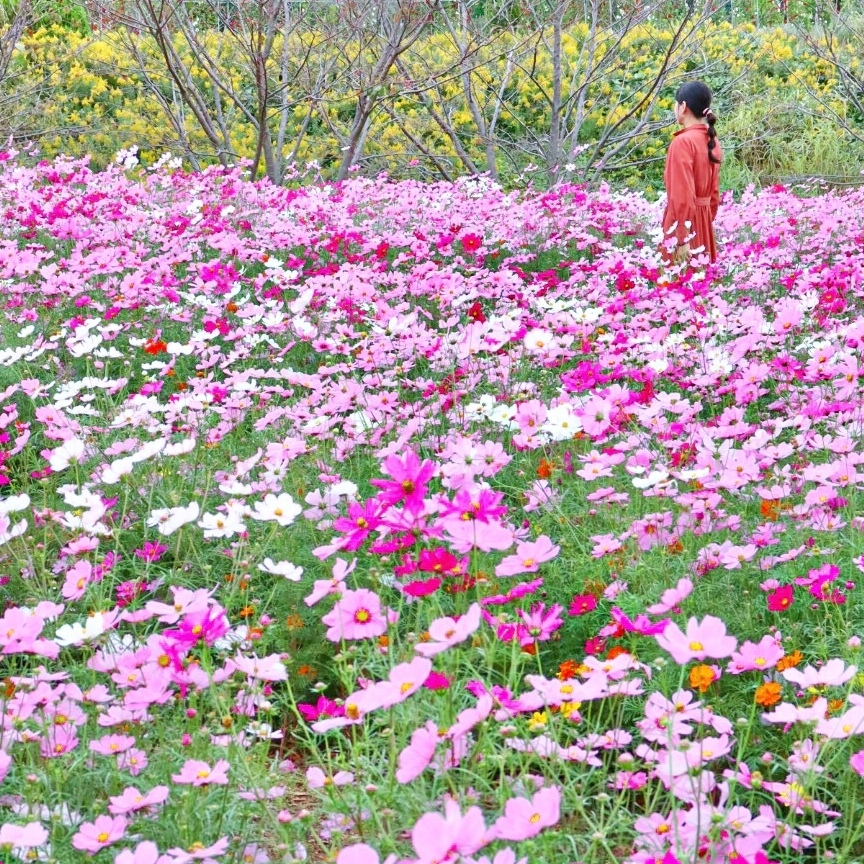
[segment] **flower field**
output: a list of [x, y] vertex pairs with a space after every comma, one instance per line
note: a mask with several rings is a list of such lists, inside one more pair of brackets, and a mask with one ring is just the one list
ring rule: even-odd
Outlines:
[[864, 678], [858, 671], [864, 616], [856, 585], [864, 560], [861, 346], [864, 342], [864, 192], [801, 194], [779, 187], [725, 201], [718, 218], [722, 261], [694, 273], [659, 272], [659, 206], [638, 195], [568, 186], [508, 193], [485, 180], [433, 185], [365, 180], [288, 190], [246, 180], [241, 169], [137, 171], [132, 160], [93, 174], [82, 161], [29, 162], [5, 152], [0, 163], [0, 275], [5, 316], [0, 327], [0, 701], [0, 845], [2, 860], [139, 863], [333, 861], [338, 864], [808, 862], [864, 860]]

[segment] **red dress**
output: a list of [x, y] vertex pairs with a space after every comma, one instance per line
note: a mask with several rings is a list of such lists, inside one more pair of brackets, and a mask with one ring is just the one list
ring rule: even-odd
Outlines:
[[[708, 154], [708, 126], [700, 122], [676, 132], [668, 150], [664, 175], [664, 181], [667, 193], [667, 203], [663, 218], [664, 248], [674, 235], [680, 245], [688, 241], [693, 254], [707, 253], [712, 261], [716, 260], [717, 249], [713, 229], [713, 223], [719, 204], [719, 164], [710, 160]], [[722, 160], [722, 153], [718, 140], [713, 151], [714, 157]]]

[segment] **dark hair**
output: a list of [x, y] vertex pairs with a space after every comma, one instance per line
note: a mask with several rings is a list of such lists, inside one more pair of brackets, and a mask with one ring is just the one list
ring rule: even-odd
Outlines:
[[715, 129], [716, 117], [710, 108], [712, 100], [712, 91], [706, 84], [700, 81], [692, 81], [679, 86], [675, 97], [676, 103], [684, 102], [692, 113], [698, 118], [703, 117], [707, 120], [709, 133], [708, 146], [708, 153], [710, 161], [717, 163], [721, 162], [713, 153], [717, 143], [717, 137]]

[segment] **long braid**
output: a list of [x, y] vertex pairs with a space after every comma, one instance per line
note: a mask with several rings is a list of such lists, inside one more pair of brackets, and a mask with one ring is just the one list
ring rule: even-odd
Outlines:
[[715, 126], [717, 119], [710, 107], [713, 95], [711, 89], [701, 81], [691, 81], [679, 87], [675, 97], [677, 103], [685, 102], [690, 111], [697, 117], [704, 117], [708, 125], [708, 152], [709, 160], [713, 163], [720, 163], [720, 159], [713, 152], [717, 145], [717, 137]]

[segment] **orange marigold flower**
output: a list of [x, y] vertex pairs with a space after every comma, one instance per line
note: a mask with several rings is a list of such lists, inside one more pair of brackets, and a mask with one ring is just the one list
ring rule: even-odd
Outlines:
[[760, 507], [760, 512], [762, 517], [769, 521], [777, 521], [779, 514], [781, 501], [778, 499], [762, 499]]
[[303, 664], [298, 667], [297, 672], [299, 676], [306, 677], [316, 677], [317, 673], [315, 668], [307, 664]]
[[385, 648], [389, 647], [390, 643], [389, 636], [385, 634], [378, 637], [377, 643], [380, 648]]
[[579, 664], [572, 660], [564, 660], [559, 666], [557, 677], [558, 679], [564, 681], [572, 679], [577, 675], [579, 668]]
[[700, 664], [691, 669], [689, 676], [689, 681], [692, 688], [697, 690], [701, 693], [705, 693], [715, 679], [715, 674], [713, 669], [705, 664]]
[[144, 348], [144, 352], [154, 356], [167, 351], [167, 345], [162, 339], [151, 339], [146, 342]]
[[240, 610], [238, 614], [240, 618], [247, 619], [255, 614], [255, 607], [251, 605], [247, 605]]
[[304, 625], [302, 618], [296, 614], [290, 614], [286, 619], [286, 625], [287, 629], [302, 629]]
[[609, 649], [606, 656], [606, 659], [611, 660], [623, 654], [631, 654], [628, 650], [622, 646], [614, 646]]
[[226, 305], [226, 312], [231, 313], [236, 313], [239, 308], [235, 302], [231, 301]]
[[675, 541], [667, 546], [667, 551], [672, 554], [679, 554], [684, 551], [684, 547], [682, 542], [677, 539]]
[[804, 660], [803, 655], [800, 651], [796, 650], [789, 654], [785, 655], [777, 662], [776, 669], [781, 672], [787, 669], [796, 667]]
[[534, 656], [537, 652], [537, 647], [536, 643], [532, 643], [522, 647], [522, 653]]
[[776, 682], [767, 682], [758, 687], [755, 694], [755, 700], [756, 704], [766, 708], [775, 705], [781, 700], [782, 692], [782, 688], [780, 684]]
[[551, 475], [554, 467], [555, 466], [544, 458], [543, 458], [535, 471], [539, 479], [548, 479]]

